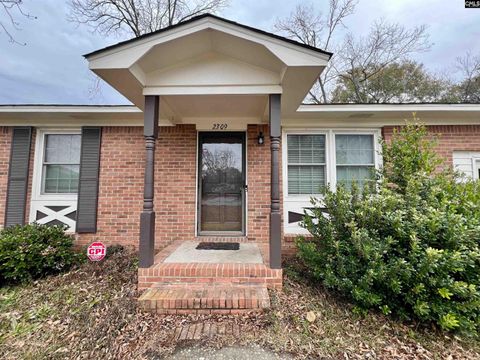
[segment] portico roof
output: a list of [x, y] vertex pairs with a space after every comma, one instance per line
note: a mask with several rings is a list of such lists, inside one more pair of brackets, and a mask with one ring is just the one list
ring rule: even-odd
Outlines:
[[[164, 29], [87, 54], [90, 69], [139, 107], [143, 109], [144, 95], [161, 95], [161, 116], [171, 119], [172, 123], [189, 122], [189, 102], [195, 101], [195, 118], [211, 117], [212, 104], [222, 103], [223, 99], [234, 106], [227, 107], [224, 117], [237, 117], [238, 108], [247, 103], [251, 103], [249, 110], [255, 112], [248, 115], [260, 121], [264, 118], [268, 94], [282, 94], [282, 114], [294, 113], [329, 60], [331, 53], [315, 48], [257, 29], [240, 24], [209, 14], [205, 14]], [[228, 113], [228, 109], [233, 109], [232, 115]], [[196, 96], [206, 96], [203, 102], [200, 97]]]
[[287, 42], [291, 43], [297, 46], [304, 47], [304, 48], [322, 53], [331, 57], [333, 53], [284, 37], [278, 35], [273, 33], [264, 31], [260, 29], [252, 27], [223, 18], [212, 14], [207, 13], [205, 14], [199, 15], [177, 24], [169, 26], [153, 32], [142, 35], [136, 38], [134, 38], [111, 45], [104, 48], [93, 51], [84, 55], [85, 58], [110, 50], [114, 49], [123, 45], [134, 42], [140, 39], [151, 37], [163, 32], [173, 29], [177, 27], [182, 26], [206, 17], [217, 19], [222, 21], [228, 23], [238, 26], [251, 31]]

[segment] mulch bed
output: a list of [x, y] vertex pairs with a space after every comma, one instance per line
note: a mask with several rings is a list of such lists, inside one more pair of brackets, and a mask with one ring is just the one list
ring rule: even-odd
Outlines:
[[136, 276], [137, 260], [131, 252], [119, 251], [101, 263], [88, 263], [65, 274], [49, 277], [28, 285], [0, 288], [0, 359], [36, 359], [157, 359], [171, 354], [175, 349], [194, 343], [202, 346], [217, 347], [255, 343], [281, 353], [288, 353], [300, 358], [369, 359], [480, 359], [480, 347], [477, 339], [465, 339], [449, 334], [443, 334], [434, 329], [421, 329], [412, 324], [399, 323], [377, 314], [361, 317], [354, 314], [351, 306], [323, 289], [312, 286], [294, 271], [286, 270], [285, 286], [282, 293], [271, 292], [272, 309], [264, 314], [224, 315], [155, 315], [137, 310]]

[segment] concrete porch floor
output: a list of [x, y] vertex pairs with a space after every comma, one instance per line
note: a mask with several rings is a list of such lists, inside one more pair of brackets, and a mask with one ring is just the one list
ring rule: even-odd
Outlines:
[[280, 289], [282, 282], [282, 269], [271, 269], [269, 265], [268, 248], [268, 243], [240, 242], [240, 248], [235, 256], [233, 251], [211, 250], [196, 250], [195, 245], [204, 239], [197, 238], [192, 240], [174, 242], [160, 250], [155, 257], [154, 264], [148, 268], [139, 268], [138, 275], [138, 287], [140, 291], [156, 286], [160, 283], [199, 283], [208, 284], [219, 283], [242, 284], [265, 284], [270, 288]]
[[206, 263], [213, 264], [220, 263], [263, 264], [263, 259], [260, 249], [256, 243], [240, 243], [240, 248], [237, 250], [197, 250], [196, 248], [200, 241], [185, 241], [172, 252], [163, 262], [166, 263]]

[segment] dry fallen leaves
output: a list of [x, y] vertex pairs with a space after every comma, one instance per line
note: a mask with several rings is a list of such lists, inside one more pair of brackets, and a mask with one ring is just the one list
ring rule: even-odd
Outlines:
[[65, 274], [38, 281], [28, 286], [0, 289], [0, 359], [32, 358], [111, 359], [151, 359], [165, 357], [185, 342], [171, 340], [176, 328], [205, 321], [220, 329], [240, 323], [241, 331], [238, 336], [227, 335], [199, 340], [203, 346], [218, 347], [226, 345], [255, 343], [305, 359], [326, 358], [367, 359], [429, 359], [433, 358], [472, 359], [480, 358], [477, 341], [468, 342], [457, 337], [418, 331], [412, 326], [395, 322], [380, 315], [370, 315], [364, 319], [352, 314], [351, 307], [323, 289], [314, 287], [299, 278], [286, 277], [283, 293], [271, 292], [272, 310], [263, 314], [247, 314], [236, 316], [213, 315], [195, 316], [159, 316], [141, 312], [137, 309], [136, 272], [135, 254], [120, 251], [102, 263], [89, 263]]
[[316, 316], [314, 312], [313, 311], [309, 311], [308, 313], [307, 311], [305, 318], [306, 316], [307, 321], [311, 323], [315, 322], [316, 318]]

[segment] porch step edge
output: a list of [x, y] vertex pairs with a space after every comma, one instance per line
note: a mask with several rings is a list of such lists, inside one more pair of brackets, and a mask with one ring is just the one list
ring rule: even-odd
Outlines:
[[266, 285], [245, 285], [206, 284], [184, 283], [180, 284], [160, 283], [144, 292], [138, 299], [140, 307], [145, 311], [164, 314], [203, 313], [233, 314], [247, 312], [258, 311], [262, 311], [270, 307], [270, 299]]

